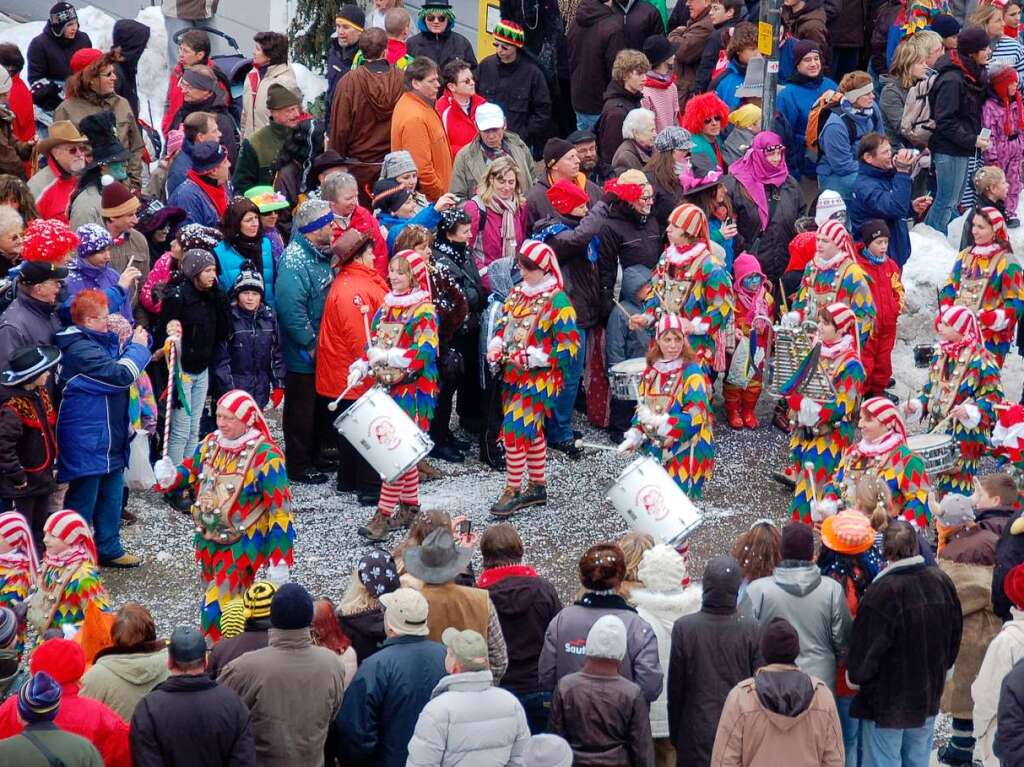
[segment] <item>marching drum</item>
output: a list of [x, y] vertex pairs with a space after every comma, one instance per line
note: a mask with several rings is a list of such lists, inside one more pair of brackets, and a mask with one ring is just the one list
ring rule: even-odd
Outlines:
[[652, 458], [645, 456], [634, 459], [621, 473], [608, 492], [607, 497], [626, 522], [635, 530], [652, 535], [657, 540], [671, 546], [676, 546], [697, 529], [702, 521], [702, 514], [661, 465]]
[[393, 482], [419, 463], [433, 447], [431, 439], [423, 433], [387, 392], [378, 387], [372, 387], [334, 421], [334, 426], [374, 468], [386, 482]]
[[907, 442], [908, 447], [922, 458], [928, 476], [933, 476], [951, 471], [954, 467], [959, 452], [958, 447], [952, 436], [945, 434], [927, 433], [908, 437]]
[[638, 391], [641, 378], [646, 367], [646, 359], [641, 357], [624, 360], [610, 367], [608, 376], [611, 393], [614, 398], [622, 400], [637, 400], [639, 396]]

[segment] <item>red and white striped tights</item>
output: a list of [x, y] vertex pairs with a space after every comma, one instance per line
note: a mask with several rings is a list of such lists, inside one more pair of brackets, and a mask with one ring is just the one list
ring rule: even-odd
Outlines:
[[408, 505], [419, 506], [419, 477], [418, 468], [415, 466], [393, 483], [382, 482], [378, 507], [380, 512], [387, 517], [391, 515], [400, 501]]
[[525, 468], [530, 482], [541, 484], [545, 484], [546, 439], [543, 435], [539, 435], [523, 449], [510, 434], [505, 436], [507, 485], [518, 490], [522, 488], [522, 480]]

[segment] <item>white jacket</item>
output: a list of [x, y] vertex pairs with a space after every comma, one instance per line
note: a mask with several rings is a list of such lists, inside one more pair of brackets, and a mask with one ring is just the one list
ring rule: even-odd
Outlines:
[[1017, 662], [1024, 658], [1024, 612], [1011, 607], [1012, 620], [1004, 624], [1000, 632], [989, 645], [977, 676], [971, 687], [971, 694], [974, 702], [973, 719], [976, 742], [974, 755], [976, 760], [981, 760], [986, 767], [999, 767], [1000, 761], [993, 753], [997, 724], [997, 713], [1001, 686], [1004, 678]]
[[432, 699], [421, 712], [408, 748], [407, 767], [523, 767], [522, 752], [530, 735], [525, 713], [519, 701], [509, 691], [493, 686], [493, 674], [488, 670], [446, 675], [440, 680], [432, 692]]
[[[697, 612], [701, 608], [702, 590], [699, 585], [692, 585], [684, 590], [674, 593], [653, 592], [643, 588], [633, 589], [630, 593], [629, 601], [636, 607], [638, 615], [651, 626], [656, 636], [660, 663], [666, 680], [669, 678], [669, 662], [671, 651], [671, 636], [673, 625], [678, 618]], [[668, 738], [669, 734], [667, 699], [668, 687], [666, 683], [657, 699], [650, 704], [650, 719], [653, 738]]]

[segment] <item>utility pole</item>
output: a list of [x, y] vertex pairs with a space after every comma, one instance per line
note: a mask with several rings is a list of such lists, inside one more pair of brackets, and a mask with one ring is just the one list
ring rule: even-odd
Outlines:
[[758, 47], [760, 54], [767, 59], [763, 88], [761, 130], [771, 130], [773, 126], [779, 67], [779, 44], [781, 36], [781, 0], [761, 0], [761, 14], [758, 26]]

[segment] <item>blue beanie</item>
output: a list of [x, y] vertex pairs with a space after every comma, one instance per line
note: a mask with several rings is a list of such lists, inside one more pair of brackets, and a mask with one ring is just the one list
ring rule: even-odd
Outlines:
[[57, 716], [60, 706], [62, 691], [61, 687], [50, 674], [41, 671], [32, 675], [21, 688], [17, 700], [18, 715], [28, 724], [45, 721], [51, 721]]
[[272, 627], [285, 630], [307, 628], [311, 625], [314, 610], [312, 598], [306, 590], [300, 584], [290, 582], [280, 586], [272, 598], [270, 617]]
[[199, 175], [211, 172], [220, 166], [226, 156], [226, 152], [223, 146], [214, 141], [204, 141], [193, 145], [190, 152], [192, 160], [192, 169]]

